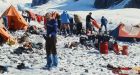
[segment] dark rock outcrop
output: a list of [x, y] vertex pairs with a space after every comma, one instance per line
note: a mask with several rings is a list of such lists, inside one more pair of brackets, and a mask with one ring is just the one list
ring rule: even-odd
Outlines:
[[124, 7], [129, 8], [140, 8], [140, 0], [132, 0]]
[[[125, 0], [95, 0], [94, 6], [96, 7], [94, 8], [104, 8], [102, 9], [108, 8], [112, 6], [114, 6], [122, 2], [123, 1]], [[124, 5], [124, 8], [140, 8], [140, 0], [131, 0], [127, 3], [129, 4]]]
[[35, 6], [44, 4], [48, 2], [50, 0], [32, 0], [32, 4], [31, 5], [32, 7]]
[[95, 0], [94, 6], [96, 7], [94, 8], [107, 8], [113, 5], [115, 5], [123, 1], [124, 0]]

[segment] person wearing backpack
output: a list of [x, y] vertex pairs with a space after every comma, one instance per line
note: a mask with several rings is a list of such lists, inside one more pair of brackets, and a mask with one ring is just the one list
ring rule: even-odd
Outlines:
[[107, 26], [108, 20], [103, 16], [102, 15], [101, 22], [101, 31], [103, 26], [105, 27], [105, 32], [107, 32]]
[[70, 25], [69, 27], [70, 23], [70, 17], [68, 13], [66, 12], [68, 11], [62, 11], [64, 12], [60, 15], [61, 23], [61, 30], [65, 36], [70, 33]]

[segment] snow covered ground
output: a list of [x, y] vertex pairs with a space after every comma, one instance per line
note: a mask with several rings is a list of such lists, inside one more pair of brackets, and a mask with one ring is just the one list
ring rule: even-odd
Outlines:
[[[63, 48], [65, 47], [63, 46], [69, 42], [75, 41], [79, 41], [79, 38], [75, 36], [71, 37], [64, 38], [63, 36], [58, 35], [57, 49], [59, 58], [59, 63], [58, 68], [54, 69], [51, 71], [40, 69], [46, 65], [46, 61], [45, 57], [46, 57], [44, 48], [40, 50], [36, 49], [32, 49], [35, 51], [33, 53], [25, 54], [27, 53], [20, 54], [22, 55], [11, 54], [18, 46], [19, 45], [13, 46], [12, 47], [5, 44], [3, 45], [5, 46], [0, 47], [0, 65], [10, 66], [8, 68], [8, 72], [6, 72], [2, 75], [114, 75], [112, 72], [105, 67], [107, 64], [111, 64], [117, 66], [122, 66], [131, 67], [140, 66], [140, 43], [127, 43], [119, 42], [120, 45], [129, 45], [129, 56], [115, 55], [114, 51], [109, 51], [109, 55], [101, 55], [98, 50], [97, 50], [93, 48], [88, 49], [81, 45], [75, 48], [70, 49], [68, 48]], [[67, 10], [71, 15], [76, 14], [80, 15], [83, 22], [83, 25], [85, 25], [85, 18], [88, 13], [91, 12], [93, 13], [93, 18], [95, 18], [100, 24], [100, 19], [103, 14], [106, 18], [107, 16], [108, 21], [113, 23], [108, 25], [108, 28], [111, 29], [115, 28], [121, 22], [125, 23], [127, 25], [134, 25], [140, 23], [140, 17], [139, 12], [140, 14], [140, 9], [107, 9], [99, 10], [92, 8], [91, 2], [90, 1], [92, 0], [80, 0], [74, 4], [73, 0], [51, 0], [48, 4], [44, 4], [44, 5], [31, 8], [25, 7], [39, 14], [44, 15], [46, 12], [57, 11], [61, 13], [63, 10]], [[31, 0], [26, 0], [22, 1], [20, 0], [1, 0], [0, 3], [0, 14], [2, 14], [9, 4], [9, 2], [15, 6], [18, 4], [25, 5], [31, 2]], [[44, 44], [45, 42], [43, 41], [45, 41], [41, 35], [32, 35], [29, 37], [31, 42], [39, 43], [40, 42]], [[24, 62], [26, 66], [30, 67], [28, 68], [30, 69], [21, 70], [17, 70], [16, 67], [20, 62]], [[24, 32], [20, 31], [19, 31], [14, 34], [20, 36]], [[37, 24], [33, 22], [32, 22], [31, 24]]]

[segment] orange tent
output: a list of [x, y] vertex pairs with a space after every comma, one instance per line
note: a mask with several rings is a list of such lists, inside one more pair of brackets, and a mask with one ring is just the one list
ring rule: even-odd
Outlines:
[[130, 26], [126, 26], [125, 24], [121, 23], [120, 22], [119, 26], [112, 31], [111, 30], [110, 35], [119, 40], [124, 41], [133, 41], [134, 39], [134, 38], [138, 41], [140, 41], [140, 25]]
[[0, 37], [4, 38], [3, 39], [3, 42], [9, 41], [7, 40], [10, 39], [10, 35], [8, 33], [6, 29], [2, 23], [2, 19], [0, 19]]
[[25, 20], [18, 12], [15, 8], [15, 7], [11, 5], [2, 15], [2, 17], [6, 16], [8, 19], [8, 29], [13, 30], [27, 30], [28, 26], [27, 22]]

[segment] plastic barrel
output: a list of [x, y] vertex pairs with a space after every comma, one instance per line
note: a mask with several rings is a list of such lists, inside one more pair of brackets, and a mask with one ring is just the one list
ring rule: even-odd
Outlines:
[[128, 46], [126, 45], [123, 46], [122, 55], [128, 55]]
[[118, 44], [113, 44], [113, 49], [114, 51], [118, 56], [119, 52]]
[[101, 42], [100, 45], [100, 53], [103, 54], [108, 54], [108, 42]]

